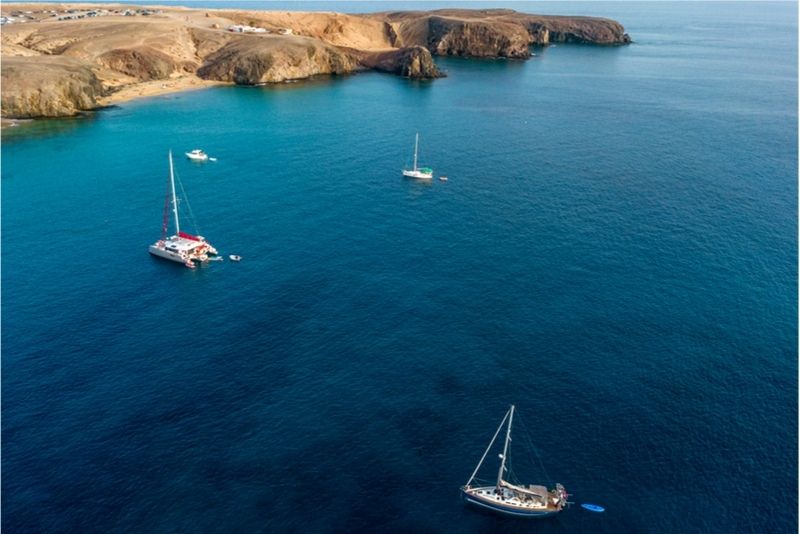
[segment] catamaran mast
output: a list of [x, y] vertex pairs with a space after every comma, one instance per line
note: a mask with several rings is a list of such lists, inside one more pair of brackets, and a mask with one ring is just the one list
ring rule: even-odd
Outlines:
[[173, 213], [174, 211], [176, 230], [176, 235], [180, 233], [178, 210], [176, 196], [172, 154], [170, 149], [169, 154], [170, 178], [172, 195]]
[[499, 487], [502, 480], [510, 438], [514, 409], [516, 408], [512, 404], [509, 411], [509, 419], [505, 443], [504, 446], [501, 463], [498, 474], [497, 485]]
[[417, 166], [418, 146], [419, 135], [420, 134], [416, 133], [415, 142], [414, 158], [413, 169], [414, 171], [418, 171]]

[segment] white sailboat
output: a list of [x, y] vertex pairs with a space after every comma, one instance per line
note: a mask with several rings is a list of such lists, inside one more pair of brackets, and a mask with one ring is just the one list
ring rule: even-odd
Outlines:
[[419, 135], [417, 132], [415, 139], [414, 157], [412, 169], [404, 169], [402, 172], [403, 176], [420, 179], [433, 179], [433, 169], [426, 167], [418, 167], [418, 155]]
[[[195, 261], [207, 261], [210, 255], [217, 255], [217, 250], [201, 236], [197, 236], [181, 231], [176, 193], [172, 154], [170, 149], [169, 154], [169, 181], [165, 201], [162, 225], [162, 232], [160, 240], [149, 246], [150, 254], [169, 260], [181, 263], [190, 268], [195, 268]], [[176, 234], [167, 238], [169, 219], [170, 203], [172, 207]]]
[[[532, 518], [552, 516], [560, 512], [568, 503], [568, 495], [564, 487], [560, 484], [556, 484], [554, 489], [548, 489], [542, 485], [524, 485], [512, 484], [504, 478], [508, 470], [506, 466], [511, 438], [511, 431], [515, 407], [511, 405], [478, 464], [467, 483], [461, 487], [462, 497], [466, 503], [503, 515]], [[492, 486], [471, 486], [476, 476], [506, 421], [508, 421], [505, 441], [496, 483]]]

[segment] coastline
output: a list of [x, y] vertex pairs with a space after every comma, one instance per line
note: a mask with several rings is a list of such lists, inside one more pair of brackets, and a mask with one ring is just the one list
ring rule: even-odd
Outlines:
[[[524, 534], [657, 532], [787, 532], [797, 531], [798, 349], [798, 207], [797, 4], [634, 3], [505, 4], [542, 10], [608, 15], [626, 24], [637, 45], [614, 47], [572, 44], [533, 48], [534, 59], [433, 57], [450, 78], [420, 82], [373, 70], [255, 86], [193, 84], [191, 72], [144, 82], [109, 71], [100, 79], [110, 106], [64, 118], [2, 119], [19, 126], [2, 129], [3, 261], [6, 430], [4, 524], [11, 532], [146, 532], [151, 531], [484, 533], [525, 530]], [[458, 492], [489, 447], [477, 478], [496, 480], [506, 429], [488, 446], [510, 404], [516, 404], [509, 470], [525, 486], [563, 482], [575, 504], [551, 519], [523, 522], [465, 506]], [[170, 237], [178, 207], [181, 231], [209, 237], [222, 260], [188, 268], [148, 253], [164, 232]], [[22, 44], [44, 51], [58, 25], [44, 22], [8, 29], [34, 36]], [[434, 170], [429, 181], [402, 176], [416, 162]], [[387, 7], [341, 2], [315, 8], [366, 10]], [[185, 153], [199, 148], [218, 161], [194, 162]], [[71, 42], [69, 54], [106, 54]], [[167, 153], [172, 150], [176, 191], [173, 203]], [[604, 514], [587, 511], [586, 502], [604, 507]], [[113, 46], [143, 49], [132, 39]]]
[[[205, 80], [193, 75], [186, 75], [164, 80], [155, 80], [122, 86], [117, 90], [97, 99], [97, 108], [86, 110], [76, 115], [61, 118], [70, 118], [77, 117], [83, 114], [99, 112], [105, 108], [122, 104], [144, 98], [189, 92], [214, 87], [236, 85], [232, 83], [209, 80]], [[34, 121], [53, 117], [18, 118], [12, 117], [0, 117], [0, 130], [4, 130]]]
[[20, 4], [2, 4], [2, 118], [15, 119], [68, 117], [138, 98], [220, 85], [265, 85], [325, 75], [341, 75], [369, 70], [384, 72], [411, 79], [433, 79], [446, 76], [437, 66], [435, 57], [502, 58], [530, 59], [531, 46], [568, 43], [614, 46], [632, 42], [621, 24], [611, 19], [592, 17], [537, 15], [506, 9], [451, 9], [373, 13], [355, 15], [331, 12], [230, 10], [120, 4]]
[[142, 98], [185, 92], [219, 86], [235, 85], [229, 82], [202, 79], [194, 75], [184, 75], [166, 80], [153, 80], [122, 86], [119, 90], [98, 99], [99, 106], [104, 107], [116, 105]]

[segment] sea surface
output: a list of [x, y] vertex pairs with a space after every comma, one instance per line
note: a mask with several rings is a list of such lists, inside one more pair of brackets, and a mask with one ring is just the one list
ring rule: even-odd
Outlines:
[[[259, 88], [217, 88], [133, 101], [80, 120], [39, 121], [2, 132], [2, 528], [8, 532], [770, 532], [797, 532], [797, 215], [797, 3], [577, 3], [505, 4], [520, 11], [600, 15], [620, 20], [636, 42], [626, 47], [552, 46], [528, 61], [436, 59], [450, 76], [427, 83], [372, 72]], [[563, 483], [577, 504], [555, 518], [530, 523], [498, 518], [464, 508], [458, 496], [511, 402], [518, 406], [510, 452], [513, 471], [522, 483]], [[196, 222], [182, 201], [184, 228], [202, 232], [227, 258], [192, 271], [147, 255], [160, 230], [170, 148]], [[426, 183], [401, 178], [400, 169], [410, 162], [415, 131], [421, 134], [421, 162], [450, 181]], [[328, 10], [361, 11], [457, 4], [324, 4]], [[192, 165], [182, 153], [200, 146], [219, 161]], [[487, 481], [497, 475], [496, 449], [480, 474]], [[605, 505], [605, 514], [591, 514], [577, 503]]]

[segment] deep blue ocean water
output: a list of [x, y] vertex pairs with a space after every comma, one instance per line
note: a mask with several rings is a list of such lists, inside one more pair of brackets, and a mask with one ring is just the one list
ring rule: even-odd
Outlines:
[[[38, 122], [2, 132], [2, 526], [10, 532], [331, 532], [335, 531], [734, 532], [797, 532], [797, 5], [793, 3], [594, 3], [510, 4], [520, 11], [604, 15], [623, 22], [636, 44], [618, 48], [557, 45], [528, 61], [438, 59], [450, 77], [423, 83], [372, 73], [263, 88], [218, 88], [130, 102], [87, 119]], [[603, 504], [602, 516], [574, 507], [556, 518], [533, 523], [505, 520], [464, 509], [458, 495], [510, 403], [516, 403], [522, 423], [511, 450], [516, 472], [526, 483], [563, 482], [576, 501]], [[179, 153], [202, 146], [220, 161], [199, 166], [177, 157], [176, 166], [202, 232], [225, 254], [242, 254], [242, 263], [221, 262], [194, 271], [148, 256], [146, 247], [159, 236], [169, 147]], [[450, 180], [425, 184], [400, 178], [417, 130], [422, 136], [422, 161]], [[523, 451], [527, 429], [545, 468]], [[375, 10], [409, 6], [380, 3]]]

